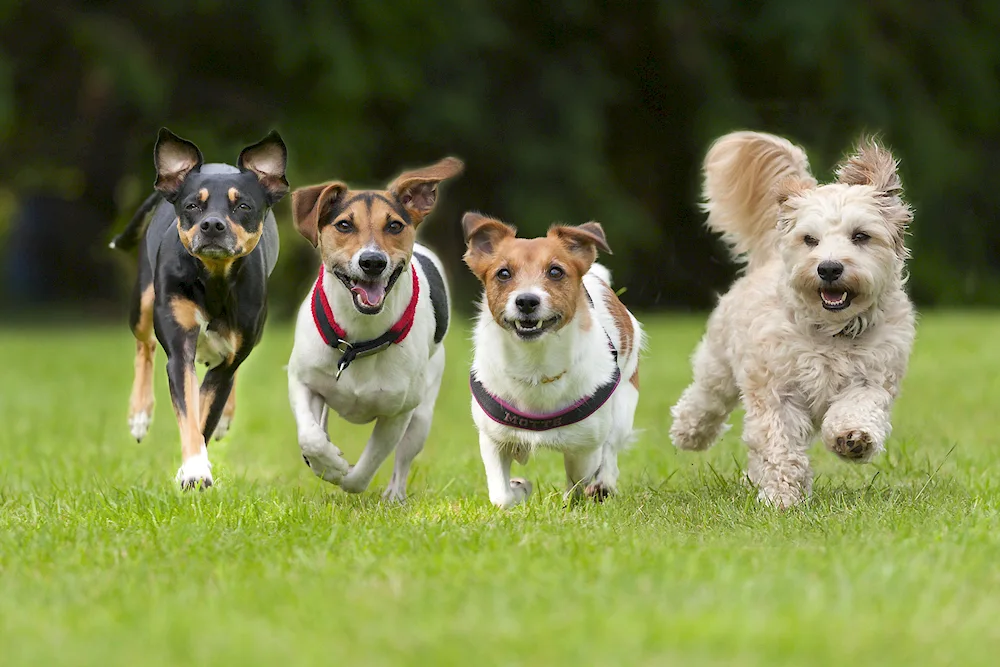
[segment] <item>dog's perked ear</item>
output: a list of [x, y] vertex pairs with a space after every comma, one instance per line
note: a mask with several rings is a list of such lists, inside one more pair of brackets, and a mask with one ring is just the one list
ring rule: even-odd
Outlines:
[[203, 163], [203, 157], [201, 152], [195, 144], [172, 133], [167, 128], [163, 127], [159, 131], [154, 150], [154, 163], [157, 174], [154, 186], [157, 191], [161, 192], [166, 200], [172, 203], [175, 199], [187, 175], [193, 170], [200, 168]]
[[406, 172], [398, 176], [387, 188], [388, 192], [397, 199], [409, 215], [415, 227], [433, 210], [437, 197], [437, 187], [440, 182], [459, 175], [464, 170], [464, 163], [457, 158], [448, 157], [433, 165]]
[[285, 196], [290, 188], [285, 176], [287, 161], [287, 149], [279, 134], [273, 130], [260, 141], [243, 149], [239, 156], [237, 164], [242, 171], [250, 171], [256, 174], [260, 183], [268, 194], [268, 204], [272, 206]]
[[572, 253], [582, 262], [581, 273], [585, 273], [597, 258], [598, 250], [606, 253], [612, 254], [602, 227], [600, 223], [591, 221], [577, 226], [553, 226], [548, 233], [558, 238], [566, 247]]
[[904, 234], [913, 217], [912, 209], [902, 198], [903, 188], [898, 172], [898, 163], [889, 150], [872, 137], [862, 137], [857, 144], [854, 154], [845, 159], [837, 168], [836, 173], [838, 182], [849, 185], [867, 185], [873, 187], [878, 194], [879, 204], [886, 222], [895, 230], [897, 250], [905, 255]]
[[517, 229], [500, 221], [474, 212], [467, 212], [462, 219], [463, 236], [468, 248], [463, 258], [465, 262], [477, 276], [481, 275], [496, 249], [497, 244], [504, 238], [514, 237]]
[[292, 204], [293, 220], [299, 233], [308, 240], [315, 248], [318, 244], [319, 226], [321, 219], [337, 201], [344, 196], [348, 189], [346, 184], [339, 182], [332, 182], [300, 188], [292, 192]]

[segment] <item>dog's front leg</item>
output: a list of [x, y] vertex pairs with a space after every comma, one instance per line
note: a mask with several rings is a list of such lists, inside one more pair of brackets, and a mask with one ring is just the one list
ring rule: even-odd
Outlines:
[[340, 450], [330, 442], [325, 427], [326, 402], [324, 398], [298, 379], [293, 372], [289, 372], [289, 400], [297, 425], [298, 441], [304, 461], [317, 476], [333, 484], [340, 484], [350, 467]]
[[532, 488], [531, 484], [525, 479], [510, 477], [510, 470], [513, 458], [511, 449], [496, 442], [481, 430], [479, 437], [481, 456], [486, 474], [490, 500], [493, 505], [503, 509], [508, 509], [520, 503], [530, 495]]
[[877, 454], [884, 450], [885, 443], [891, 432], [890, 410], [893, 402], [890, 393], [881, 387], [863, 386], [846, 392], [832, 403], [824, 417], [821, 428], [823, 441], [826, 447], [844, 460], [859, 463], [868, 462]]
[[343, 479], [340, 485], [344, 490], [353, 493], [360, 493], [366, 490], [375, 474], [388, 455], [394, 450], [407, 428], [413, 415], [412, 411], [395, 416], [378, 418], [368, 442], [357, 463]]
[[182, 488], [206, 488], [212, 485], [211, 467], [202, 431], [202, 422], [198, 380], [194, 364], [198, 330], [178, 328], [165, 337], [165, 347], [167, 354], [167, 370], [170, 393], [180, 432], [182, 455], [182, 464], [176, 476]]
[[807, 453], [814, 431], [810, 414], [804, 407], [786, 398], [779, 398], [765, 385], [759, 392], [745, 394], [746, 414], [744, 420], [743, 437], [749, 449], [748, 477], [758, 488], [759, 499], [770, 503], [779, 508], [787, 508], [803, 500], [811, 493], [812, 473]]
[[[567, 489], [565, 495], [566, 501], [579, 499], [586, 489], [588, 495], [593, 496], [598, 492], [596, 488], [590, 489], [595, 484], [602, 465], [604, 446], [592, 449], [582, 450], [567, 450], [564, 454], [564, 466], [567, 478]], [[602, 500], [611, 493], [599, 492], [597, 499]]]

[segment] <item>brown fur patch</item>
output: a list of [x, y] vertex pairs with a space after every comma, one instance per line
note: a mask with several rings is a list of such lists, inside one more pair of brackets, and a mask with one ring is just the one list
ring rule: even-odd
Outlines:
[[640, 389], [639, 374], [639, 370], [637, 365], [636, 369], [628, 381], [638, 390]]
[[227, 362], [230, 366], [235, 360], [236, 355], [242, 346], [243, 342], [242, 334], [240, 332], [233, 330], [228, 333], [228, 341], [232, 351], [227, 358]]
[[177, 228], [180, 240], [185, 249], [190, 253], [197, 230], [194, 226], [186, 230], [182, 228], [180, 218], [177, 218], [176, 223]]
[[208, 201], [209, 197], [209, 190], [205, 188], [201, 188], [198, 193], [200, 202], [204, 204]]
[[231, 422], [234, 417], [236, 405], [236, 375], [234, 372], [233, 380], [233, 384], [228, 399], [224, 406], [222, 414], [224, 418], [228, 418]]
[[[416, 236], [415, 226], [406, 223], [397, 210], [387, 200], [387, 193], [367, 191], [349, 191], [343, 196], [344, 205], [336, 210], [336, 214], [322, 228], [319, 235], [319, 247], [325, 266], [346, 266], [360, 249], [366, 246], [376, 246], [388, 254], [390, 266], [396, 266], [410, 259]], [[352, 227], [351, 231], [341, 231], [336, 224], [342, 221], [350, 223]], [[394, 234], [387, 229], [394, 222], [402, 225], [402, 230]]]
[[623, 358], [628, 358], [632, 351], [634, 343], [635, 333], [632, 322], [627, 309], [617, 296], [610, 286], [602, 282], [604, 293], [603, 297], [606, 306], [613, 319], [620, 338], [619, 347], [619, 355]]
[[201, 403], [199, 393], [198, 379], [193, 368], [185, 371], [182, 390], [185, 409], [181, 410], [175, 402], [174, 406], [181, 437], [182, 461], [186, 461], [190, 458], [200, 453], [205, 443], [202, 434]]
[[153, 363], [156, 347], [156, 340], [136, 340], [136, 347], [134, 363], [134, 379], [129, 402], [129, 418], [144, 412], [152, 415], [154, 404], [153, 377]]
[[448, 157], [433, 165], [405, 172], [399, 175], [387, 188], [387, 194], [401, 204], [407, 212], [416, 227], [433, 210], [437, 199], [437, 187], [440, 182], [456, 176], [464, 170], [464, 163], [456, 158]]
[[155, 292], [152, 283], [145, 288], [140, 297], [140, 313], [133, 332], [136, 338], [141, 341], [149, 341], [153, 335], [153, 312]]
[[241, 257], [248, 255], [255, 249], [260, 240], [263, 230], [263, 220], [256, 230], [252, 232], [248, 232], [245, 227], [237, 223], [227, 215], [226, 220], [237, 241], [236, 256]]
[[201, 311], [200, 307], [192, 301], [183, 297], [177, 296], [171, 297], [170, 306], [173, 318], [178, 325], [185, 329], [189, 330], [198, 327], [197, 316]]
[[240, 197], [240, 193], [238, 189], [232, 186], [228, 191], [228, 197], [230, 204], [235, 204]]

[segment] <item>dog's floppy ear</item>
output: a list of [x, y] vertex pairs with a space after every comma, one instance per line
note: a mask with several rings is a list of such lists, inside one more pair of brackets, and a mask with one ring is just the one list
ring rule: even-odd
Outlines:
[[292, 192], [292, 202], [293, 220], [300, 234], [308, 240], [315, 248], [318, 244], [319, 224], [326, 212], [347, 192], [348, 188], [346, 184], [339, 182], [331, 182], [297, 189]]
[[462, 224], [464, 239], [467, 246], [467, 250], [463, 258], [465, 262], [477, 276], [481, 276], [487, 264], [495, 251], [497, 245], [502, 239], [515, 236], [516, 228], [500, 221], [474, 212], [467, 212], [462, 219]]
[[159, 131], [154, 150], [154, 163], [157, 174], [154, 186], [157, 191], [161, 192], [166, 200], [172, 203], [175, 199], [187, 175], [193, 170], [200, 168], [203, 163], [203, 155], [195, 144], [172, 133], [167, 128], [163, 127]]
[[387, 189], [392, 196], [396, 198], [410, 216], [412, 222], [416, 227], [433, 210], [437, 197], [437, 187], [440, 182], [458, 175], [464, 170], [464, 163], [457, 158], [448, 157], [431, 166], [405, 172], [394, 179]]
[[868, 185], [875, 189], [883, 216], [894, 232], [897, 249], [901, 256], [905, 256], [904, 234], [913, 217], [912, 209], [902, 198], [903, 190], [898, 171], [898, 163], [889, 150], [872, 137], [861, 137], [853, 154], [843, 161], [836, 170], [838, 182], [849, 185]]
[[577, 226], [553, 226], [549, 231], [549, 235], [554, 235], [581, 263], [581, 273], [585, 273], [597, 258], [598, 250], [609, 254], [613, 254], [607, 242], [601, 223], [591, 221]]
[[260, 141], [243, 149], [239, 156], [237, 164], [241, 170], [255, 173], [259, 181], [268, 194], [268, 202], [271, 207], [287, 194], [289, 185], [285, 177], [287, 158], [287, 149], [279, 134], [273, 130]]

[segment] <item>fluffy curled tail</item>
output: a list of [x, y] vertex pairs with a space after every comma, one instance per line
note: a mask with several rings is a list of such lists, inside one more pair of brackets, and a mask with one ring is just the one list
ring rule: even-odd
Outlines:
[[807, 157], [804, 150], [781, 137], [764, 133], [741, 131], [722, 136], [711, 145], [704, 162], [703, 208], [708, 214], [707, 226], [724, 237], [736, 261], [745, 262], [752, 268], [764, 263], [777, 252], [777, 186], [791, 178], [814, 186], [816, 182], [810, 172]]
[[148, 224], [148, 214], [152, 211], [162, 198], [161, 192], [154, 192], [145, 199], [123, 230], [110, 241], [109, 248], [127, 251], [135, 248], [142, 237]]

